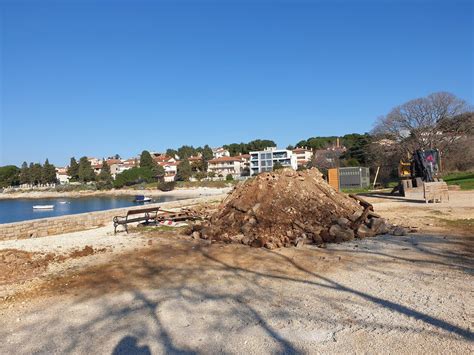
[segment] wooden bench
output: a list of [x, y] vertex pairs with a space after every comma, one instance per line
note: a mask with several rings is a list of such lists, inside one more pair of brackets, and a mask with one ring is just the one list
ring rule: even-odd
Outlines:
[[140, 222], [144, 221], [145, 223], [156, 220], [160, 207], [152, 207], [150, 208], [145, 208], [139, 209], [129, 210], [125, 216], [116, 216], [113, 218], [114, 228], [114, 233], [116, 233], [118, 225], [123, 225], [128, 234], [128, 223]]

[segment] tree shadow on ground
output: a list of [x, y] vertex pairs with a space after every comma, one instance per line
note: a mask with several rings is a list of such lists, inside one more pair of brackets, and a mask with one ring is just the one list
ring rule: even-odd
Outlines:
[[292, 265], [297, 269], [315, 278], [325, 282], [325, 284], [304, 279], [290, 279], [284, 276], [276, 276], [261, 274], [255, 271], [229, 265], [221, 261], [214, 257], [204, 254], [210, 259], [217, 263], [221, 264], [227, 268], [246, 273], [254, 273], [263, 277], [268, 277], [289, 280], [287, 281], [299, 282], [314, 286], [325, 288], [329, 288], [359, 296], [364, 299], [377, 304], [383, 307], [412, 318], [419, 320], [436, 327], [458, 335], [469, 340], [474, 340], [474, 334], [470, 330], [461, 328], [455, 325], [437, 318], [428, 315], [411, 308], [386, 300], [352, 288], [331, 280], [330, 278], [319, 275], [303, 267], [287, 256], [271, 251], [264, 250], [277, 255], [286, 262]]
[[[268, 339], [271, 344], [267, 350], [279, 353], [297, 353], [303, 351], [297, 343], [275, 325], [297, 320], [309, 324], [320, 322], [330, 329], [335, 327], [331, 312], [351, 302], [358, 302], [362, 308], [367, 302], [408, 318], [412, 318], [435, 328], [426, 330], [408, 326], [407, 330], [444, 337], [448, 337], [450, 333], [472, 341], [473, 333], [469, 330], [411, 308], [359, 290], [331, 279], [331, 273], [321, 269], [316, 273], [317, 263], [310, 259], [311, 269], [280, 252], [249, 248], [244, 246], [206, 245], [200, 242], [179, 243], [171, 240], [168, 245], [139, 254], [121, 255], [106, 265], [89, 269], [72, 278], [65, 276], [59, 279], [51, 289], [51, 295], [73, 292], [77, 295], [63, 312], [79, 312], [95, 305], [98, 313], [86, 314], [77, 322], [67, 321], [59, 311], [48, 318], [30, 322], [17, 330], [18, 338], [31, 345], [31, 351], [41, 351], [49, 347], [66, 352], [94, 352], [98, 343], [104, 346], [99, 339], [110, 340], [117, 347], [125, 337], [134, 337], [151, 346], [158, 346], [161, 352], [177, 354], [193, 354], [199, 352], [225, 352], [225, 339], [221, 339], [218, 346], [210, 339], [204, 339], [202, 344], [193, 340], [193, 334], [186, 330], [200, 322], [206, 324], [206, 333], [218, 335], [236, 334], [249, 328]], [[301, 305], [304, 293], [311, 294], [313, 302], [320, 302], [326, 306], [326, 312], [311, 313]], [[397, 325], [379, 323], [361, 319], [353, 319], [361, 328], [372, 326], [399, 329]], [[296, 253], [305, 253], [312, 259], [324, 251], [294, 249]], [[190, 315], [189, 325], [179, 325], [178, 315]], [[170, 319], [165, 316], [169, 307], [176, 307], [176, 319]], [[333, 290], [338, 292], [330, 297], [318, 291]], [[347, 307], [343, 310], [347, 319], [351, 319], [351, 308]], [[32, 333], [32, 329], [45, 329], [46, 335]], [[196, 321], [195, 317], [200, 311], [207, 319]], [[116, 295], [126, 295], [126, 299], [114, 300]], [[210, 309], [202, 306], [209, 303], [215, 306]], [[4, 330], [0, 330], [0, 336], [9, 336]], [[348, 302], [346, 295], [355, 296]], [[450, 258], [449, 254], [436, 256]], [[204, 331], [197, 328], [196, 333]], [[467, 262], [463, 257], [460, 262]], [[294, 287], [296, 291], [289, 292]]]

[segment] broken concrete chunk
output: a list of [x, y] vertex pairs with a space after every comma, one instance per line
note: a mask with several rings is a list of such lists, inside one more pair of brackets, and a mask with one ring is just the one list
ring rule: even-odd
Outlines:
[[355, 212], [350, 216], [349, 215], [349, 219], [353, 222], [354, 222], [360, 218], [362, 216], [363, 212], [362, 210], [359, 210]]
[[389, 233], [390, 229], [390, 226], [385, 219], [381, 218], [371, 218], [369, 221], [369, 228], [376, 234], [385, 234]]
[[399, 226], [397, 227], [395, 227], [391, 232], [392, 235], [397, 236], [405, 236], [407, 233], [407, 229], [403, 227]]
[[374, 237], [376, 234], [373, 230], [366, 225], [364, 224], [363, 224], [359, 226], [357, 230], [357, 236], [360, 238], [365, 238]]
[[341, 217], [336, 220], [338, 221], [336, 221], [339, 226], [344, 227], [348, 227], [350, 223], [350, 220], [344, 217]]
[[354, 233], [352, 229], [341, 227], [340, 225], [336, 224], [330, 227], [329, 234], [334, 237], [336, 242], [340, 242], [353, 240], [354, 238]]

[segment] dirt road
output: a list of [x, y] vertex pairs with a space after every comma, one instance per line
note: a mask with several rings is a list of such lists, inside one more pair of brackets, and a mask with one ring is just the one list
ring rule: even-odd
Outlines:
[[[11, 294], [0, 303], [1, 329], [0, 353], [154, 353], [270, 353], [364, 352], [381, 353], [468, 353], [474, 351], [474, 306], [473, 257], [474, 235], [472, 226], [474, 194], [462, 192], [451, 195], [450, 204], [430, 205], [389, 200], [384, 197], [373, 198], [376, 210], [393, 221], [418, 228], [418, 232], [403, 237], [385, 236], [319, 248], [308, 246], [271, 251], [236, 245], [209, 244], [168, 231], [123, 235], [113, 239], [105, 230], [94, 230], [95, 236], [83, 235], [75, 246], [59, 241], [66, 236], [50, 237], [51, 253], [69, 254], [75, 248], [83, 249], [85, 242], [96, 250], [107, 249], [83, 257], [52, 261], [42, 271], [31, 276], [23, 274], [22, 285], [12, 279], [3, 283], [3, 296]], [[48, 251], [22, 240], [18, 248], [38, 253]], [[16, 245], [0, 243], [0, 249]]]

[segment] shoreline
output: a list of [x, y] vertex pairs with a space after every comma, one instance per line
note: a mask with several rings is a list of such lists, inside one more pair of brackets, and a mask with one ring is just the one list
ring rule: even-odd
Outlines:
[[141, 194], [151, 197], [168, 196], [176, 196], [193, 198], [194, 197], [218, 195], [226, 193], [232, 190], [232, 188], [216, 188], [201, 187], [197, 188], [189, 188], [177, 189], [170, 191], [151, 190], [145, 189], [139, 190], [129, 189], [98, 191], [70, 191], [66, 192], [46, 191], [34, 191], [22, 192], [0, 193], [0, 200], [23, 199], [43, 199], [66, 198], [108, 197], [133, 196]]

